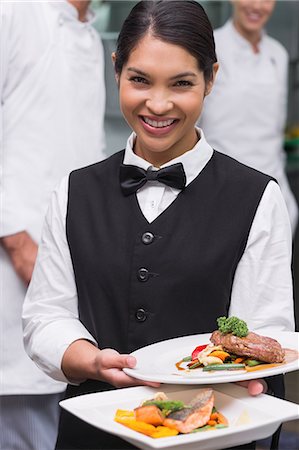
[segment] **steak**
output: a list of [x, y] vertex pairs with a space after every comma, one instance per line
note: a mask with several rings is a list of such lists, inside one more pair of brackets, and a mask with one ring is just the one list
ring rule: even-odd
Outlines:
[[212, 333], [210, 340], [215, 345], [221, 345], [225, 351], [240, 356], [246, 356], [253, 359], [269, 363], [281, 363], [284, 359], [285, 353], [278, 341], [269, 337], [259, 335], [253, 332], [249, 332], [247, 336], [241, 338], [236, 336], [231, 333], [224, 334], [217, 330]]

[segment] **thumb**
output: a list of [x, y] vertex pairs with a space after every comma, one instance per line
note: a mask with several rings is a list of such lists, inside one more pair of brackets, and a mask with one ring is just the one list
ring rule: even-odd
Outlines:
[[103, 365], [106, 369], [111, 368], [120, 368], [118, 369], [127, 368], [134, 368], [136, 364], [137, 363], [136, 358], [131, 355], [125, 354], [120, 354], [114, 350], [110, 349], [105, 349], [101, 351], [102, 361], [103, 361]]

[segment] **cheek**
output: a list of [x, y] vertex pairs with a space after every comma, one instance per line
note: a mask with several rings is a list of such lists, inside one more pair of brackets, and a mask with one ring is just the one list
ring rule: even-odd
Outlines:
[[128, 87], [128, 88], [125, 86], [120, 89], [119, 94], [119, 101], [121, 109], [123, 112], [129, 114], [134, 112], [143, 102], [143, 96], [135, 90], [133, 90]]
[[184, 105], [182, 105], [182, 109], [184, 109], [186, 114], [187, 115], [191, 117], [195, 117], [197, 118], [202, 109], [203, 105], [203, 95], [202, 93], [198, 93], [198, 94], [190, 96], [184, 100]]

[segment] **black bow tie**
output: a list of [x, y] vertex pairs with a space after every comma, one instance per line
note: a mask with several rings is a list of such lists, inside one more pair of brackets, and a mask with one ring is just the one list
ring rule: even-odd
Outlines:
[[186, 184], [186, 175], [182, 163], [178, 163], [158, 170], [150, 170], [152, 169], [145, 170], [136, 166], [122, 164], [120, 168], [120, 182], [123, 193], [127, 196], [134, 193], [144, 185], [148, 181], [158, 181], [169, 186], [182, 190]]

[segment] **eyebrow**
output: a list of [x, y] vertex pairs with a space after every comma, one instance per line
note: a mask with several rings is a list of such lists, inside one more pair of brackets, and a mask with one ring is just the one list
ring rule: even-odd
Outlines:
[[[169, 79], [171, 80], [177, 79], [190, 76], [192, 77], [196, 77], [196, 74], [193, 72], [188, 71], [177, 74]], [[150, 75], [136, 68], [132, 67], [128, 67], [128, 69], [126, 70], [134, 72], [140, 75], [145, 77], [150, 78]]]

